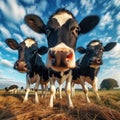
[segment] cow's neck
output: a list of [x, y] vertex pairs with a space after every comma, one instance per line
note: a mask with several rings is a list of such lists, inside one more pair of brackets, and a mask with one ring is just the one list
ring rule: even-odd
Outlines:
[[31, 63], [31, 70], [29, 72], [30, 77], [33, 77], [35, 72], [35, 74], [38, 74], [43, 71], [40, 71], [43, 69], [40, 69], [44, 67], [44, 64], [39, 56], [40, 55], [36, 55], [35, 59], [34, 57], [33, 63]]
[[88, 77], [88, 76], [92, 79], [90, 80], [94, 80], [94, 79], [97, 75], [100, 68], [101, 67], [97, 68], [93, 68], [89, 66], [84, 67], [86, 66], [82, 67], [80, 67], [80, 71], [79, 71], [81, 75], [85, 75], [83, 76]]

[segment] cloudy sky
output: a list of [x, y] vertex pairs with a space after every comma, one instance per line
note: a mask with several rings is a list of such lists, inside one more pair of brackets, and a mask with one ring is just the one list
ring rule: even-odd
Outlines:
[[[25, 78], [25, 74], [20, 73], [14, 70], [13, 67], [14, 63], [17, 59], [17, 51], [14, 51], [7, 47], [5, 43], [5, 39], [8, 38], [13, 38], [17, 40], [19, 42], [23, 41], [26, 37], [34, 37], [38, 42], [39, 46], [46, 45], [47, 47], [47, 43], [45, 35], [41, 34], [41, 35], [34, 32], [25, 24], [24, 20], [24, 16], [27, 14], [31, 13], [35, 14], [39, 16], [43, 19], [45, 23], [47, 23], [49, 16], [59, 8], [65, 8], [71, 11], [76, 18], [79, 23], [84, 17], [88, 16], [86, 15], [91, 15], [95, 14], [100, 16], [100, 21], [96, 28], [90, 32], [84, 35], [79, 36], [77, 43], [77, 46], [83, 46], [85, 47], [88, 42], [94, 39], [98, 39], [103, 42], [104, 45], [112, 41], [114, 41], [118, 42], [117, 46], [112, 50], [110, 52], [104, 53], [103, 59], [104, 63], [101, 67], [98, 77], [99, 78], [98, 85], [99, 86], [102, 80], [106, 78], [112, 78], [116, 79], [119, 83], [119, 87], [120, 85], [120, 0], [66, 0], [11, 0], [0, 0], [0, 88], [3, 88], [12, 84], [17, 84], [20, 86], [25, 86], [26, 79]], [[82, 56], [76, 52], [76, 57], [77, 59]], [[46, 56], [47, 55], [43, 56], [43, 60], [46, 61]]]

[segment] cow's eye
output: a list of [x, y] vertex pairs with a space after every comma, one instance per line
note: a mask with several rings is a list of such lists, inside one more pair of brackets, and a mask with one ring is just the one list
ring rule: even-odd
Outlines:
[[76, 37], [78, 36], [79, 28], [80, 27], [72, 27], [71, 30], [73, 35]]
[[47, 36], [50, 36], [51, 32], [52, 31], [48, 28], [47, 27], [46, 32]]
[[33, 50], [32, 53], [35, 54], [37, 53], [37, 50]]
[[92, 50], [87, 50], [86, 54], [91, 54], [92, 52]]
[[79, 27], [75, 27], [75, 30], [78, 34], [79, 31]]

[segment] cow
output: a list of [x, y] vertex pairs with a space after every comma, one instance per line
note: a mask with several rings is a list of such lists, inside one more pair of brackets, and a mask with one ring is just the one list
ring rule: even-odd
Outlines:
[[14, 65], [14, 69], [20, 71], [18, 72], [26, 73], [26, 93], [24, 98], [24, 102], [28, 101], [28, 95], [30, 91], [30, 84], [36, 83], [35, 84], [35, 88], [34, 86], [35, 94], [35, 102], [38, 103], [39, 103], [39, 102], [37, 91], [40, 83], [41, 85], [42, 83], [42, 87], [44, 83], [45, 84], [47, 85], [49, 81], [48, 76], [48, 70], [42, 60], [41, 55], [45, 54], [48, 50], [48, 48], [44, 46], [43, 46], [39, 48], [38, 49], [37, 41], [36, 43], [35, 39], [31, 38], [26, 38], [23, 42], [19, 43], [15, 40], [11, 38], [7, 38], [9, 39], [6, 39], [6, 43], [11, 49], [19, 51], [18, 52], [18, 59], [15, 63]]
[[[50, 101], [49, 106], [52, 107], [53, 107], [53, 99], [55, 95], [56, 90], [55, 87], [55, 78], [58, 79], [61, 84], [65, 81], [66, 81], [66, 85], [65, 90], [67, 97], [68, 103], [68, 107], [73, 107], [73, 104], [70, 96], [71, 92], [71, 73], [70, 69], [75, 67], [76, 66], [75, 59], [75, 51], [76, 47], [77, 39], [80, 34], [84, 34], [90, 31], [97, 25], [99, 21], [99, 17], [96, 15], [86, 16], [79, 24], [71, 12], [63, 8], [61, 8], [51, 15], [46, 25], [43, 20], [38, 16], [34, 14], [29, 14], [25, 16], [25, 21], [28, 26], [33, 30], [38, 33], [42, 34], [42, 33], [46, 35], [47, 37], [48, 44], [48, 48], [49, 48], [47, 56], [46, 65], [49, 70], [50, 77]], [[57, 75], [59, 74], [56, 75], [55, 73], [57, 72], [61, 74]], [[64, 72], [67, 72], [67, 76], [66, 73], [64, 76]]]
[[[117, 42], [111, 42], [109, 43], [105, 46], [103, 46], [102, 42], [99, 40], [91, 40], [93, 41], [89, 42], [86, 48], [86, 50], [83, 46], [82, 48], [81, 46], [77, 48], [77, 51], [82, 54], [84, 54], [81, 58], [76, 61], [77, 66], [76, 67], [72, 69], [72, 90], [74, 93], [74, 84], [81, 84], [82, 87], [86, 98], [87, 103], [91, 103], [90, 102], [88, 95], [88, 89], [86, 85], [85, 86], [85, 82], [89, 83], [92, 87], [93, 88], [93, 92], [94, 92], [97, 98], [97, 100], [100, 100], [100, 97], [98, 93], [97, 82], [98, 80], [97, 75], [99, 71], [100, 67], [103, 63], [102, 57], [104, 52], [110, 51], [111, 49], [115, 47], [116, 43]], [[73, 92], [72, 94], [74, 94]]]
[[12, 85], [8, 87], [5, 87], [5, 91], [8, 92], [13, 93], [17, 93], [18, 91], [18, 86], [16, 85]]

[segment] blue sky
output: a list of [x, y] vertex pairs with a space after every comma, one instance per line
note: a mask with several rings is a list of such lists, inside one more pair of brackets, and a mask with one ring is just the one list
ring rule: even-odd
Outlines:
[[[46, 24], [49, 17], [55, 10], [59, 8], [63, 8], [63, 7], [69, 10], [73, 13], [79, 23], [84, 18], [88, 15], [95, 14], [100, 16], [100, 21], [96, 28], [90, 32], [84, 35], [79, 36], [77, 43], [77, 46], [83, 46], [85, 47], [87, 43], [94, 39], [98, 39], [103, 42], [104, 46], [105, 45], [109, 42], [114, 41], [118, 42], [117, 46], [112, 50], [110, 52], [104, 53], [103, 59], [104, 63], [101, 67], [98, 77], [99, 81], [98, 82], [98, 86], [99, 86], [102, 80], [106, 78], [113, 78], [117, 80], [120, 87], [120, 0], [66, 0], [11, 0], [0, 0], [0, 88], [3, 88], [12, 84], [16, 84], [20, 86], [25, 86], [26, 79], [24, 74], [18, 72], [13, 69], [14, 62], [17, 60], [17, 51], [14, 51], [7, 47], [5, 43], [5, 39], [8, 38], [13, 38], [20, 42], [27, 37], [34, 37], [38, 42], [39, 46], [46, 45], [47, 47], [47, 41], [45, 35], [41, 34], [41, 35], [36, 33], [29, 28], [25, 23], [24, 20], [24, 16], [27, 14], [31, 13], [36, 14], [42, 18]], [[82, 56], [80, 54], [76, 52], [76, 57], [77, 59]], [[45, 55], [42, 57], [45, 63], [46, 59], [46, 55]]]

